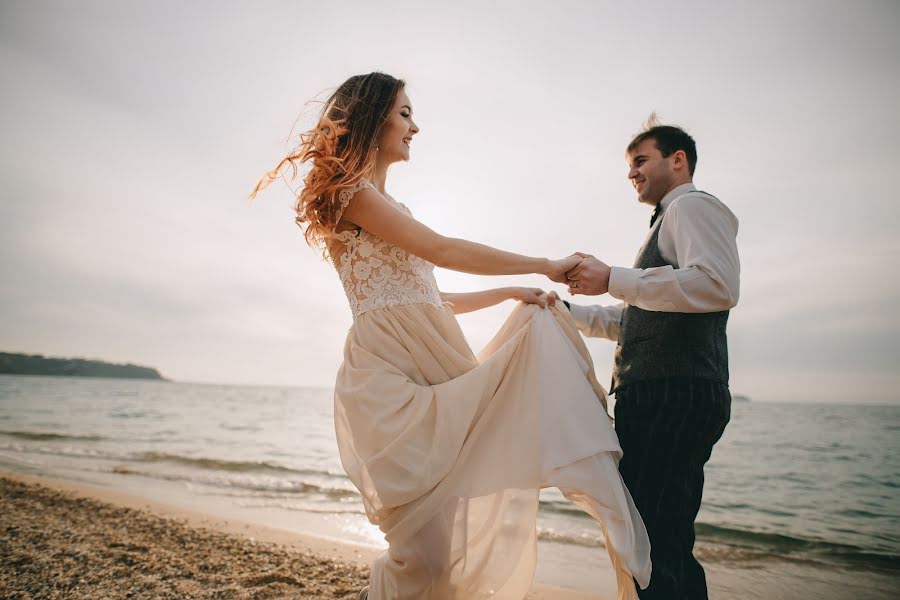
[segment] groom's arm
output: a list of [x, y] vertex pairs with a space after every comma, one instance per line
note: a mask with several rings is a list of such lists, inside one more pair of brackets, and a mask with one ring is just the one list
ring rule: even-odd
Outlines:
[[584, 261], [567, 274], [571, 294], [599, 295], [608, 292], [614, 297], [628, 304], [650, 311], [700, 313], [728, 310], [737, 304], [739, 293], [740, 266], [736, 242], [738, 223], [733, 214], [720, 201], [710, 196], [691, 195], [678, 198], [667, 210], [659, 232], [659, 249], [663, 256], [674, 265], [642, 269], [638, 268], [610, 267], [595, 257], [579, 253]]
[[738, 221], [728, 208], [718, 200], [710, 196], [689, 194], [678, 199], [667, 210], [659, 234], [659, 247], [663, 255], [676, 265], [641, 269], [612, 267], [609, 277], [609, 294], [625, 302], [649, 311], [701, 313], [729, 310], [737, 304], [739, 296], [740, 265], [736, 241]]
[[590, 306], [584, 306], [567, 302], [565, 303], [579, 330], [584, 335], [588, 337], [599, 337], [617, 341], [619, 332], [620, 324], [624, 303], [615, 305], [605, 306], [594, 305]]

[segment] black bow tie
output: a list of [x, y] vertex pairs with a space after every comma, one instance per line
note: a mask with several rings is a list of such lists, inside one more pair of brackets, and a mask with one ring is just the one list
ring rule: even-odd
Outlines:
[[652, 214], [650, 222], [650, 228], [652, 228], [654, 224], [660, 216], [662, 212], [662, 207], [660, 202], [656, 207]]

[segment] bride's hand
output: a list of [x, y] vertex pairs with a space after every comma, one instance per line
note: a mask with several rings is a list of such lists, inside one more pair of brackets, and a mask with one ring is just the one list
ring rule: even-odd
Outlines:
[[536, 304], [543, 308], [546, 306], [548, 297], [546, 292], [539, 288], [515, 287], [508, 288], [511, 299], [518, 300], [527, 304]]
[[568, 283], [566, 273], [574, 268], [583, 261], [583, 257], [576, 255], [572, 255], [562, 259], [550, 260], [547, 270], [544, 274], [553, 281], [557, 283]]

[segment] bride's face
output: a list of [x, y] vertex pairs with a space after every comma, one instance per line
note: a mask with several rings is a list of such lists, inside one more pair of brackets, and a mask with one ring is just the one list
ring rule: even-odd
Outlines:
[[413, 137], [419, 130], [412, 118], [412, 109], [411, 102], [405, 91], [401, 89], [398, 94], [382, 130], [378, 144], [378, 161], [388, 164], [395, 162], [409, 160], [410, 154], [410, 144]]
[[672, 187], [676, 178], [672, 163], [673, 156], [663, 157], [654, 139], [647, 139], [640, 144], [627, 156], [630, 168], [628, 176], [638, 194], [638, 198], [640, 202], [655, 206]]

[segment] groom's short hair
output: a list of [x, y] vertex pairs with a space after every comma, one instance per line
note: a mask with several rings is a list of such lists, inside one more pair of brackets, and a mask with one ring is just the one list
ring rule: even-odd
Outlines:
[[679, 127], [658, 124], [653, 114], [648, 121], [648, 127], [634, 137], [626, 149], [626, 153], [630, 154], [643, 142], [650, 139], [654, 140], [663, 157], [667, 157], [679, 150], [684, 151], [688, 162], [689, 172], [693, 176], [697, 162], [697, 153], [695, 140], [686, 132]]

